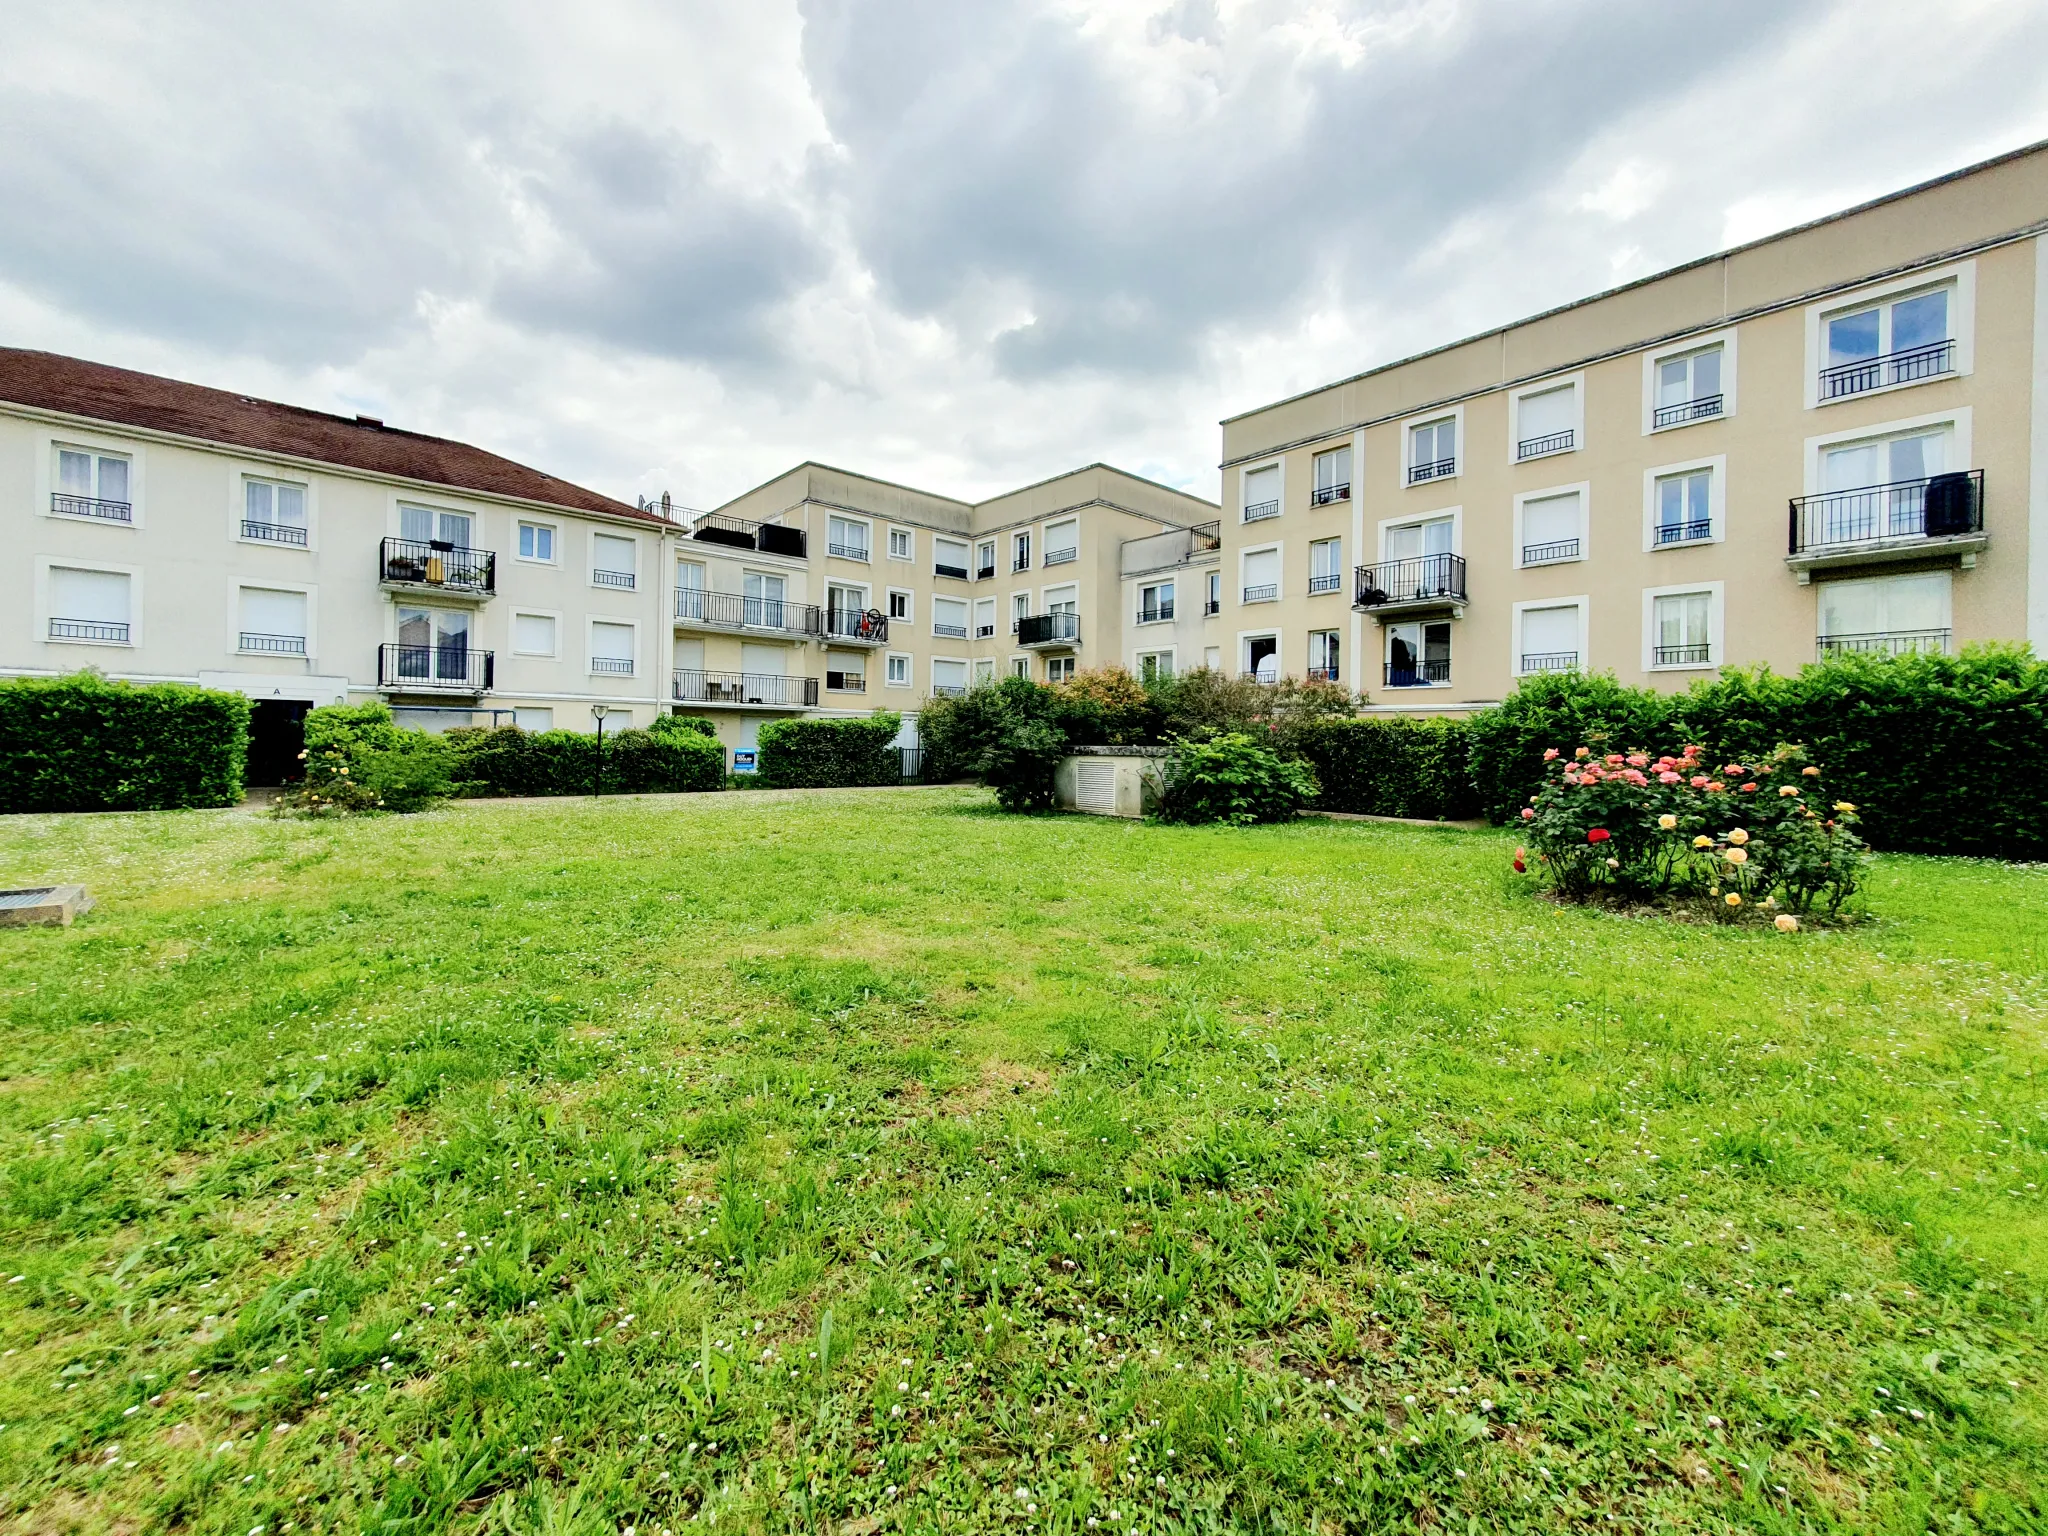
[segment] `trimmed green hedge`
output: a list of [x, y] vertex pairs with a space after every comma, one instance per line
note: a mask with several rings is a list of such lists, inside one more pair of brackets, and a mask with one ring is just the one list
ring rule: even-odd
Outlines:
[[83, 673], [59, 679], [17, 679], [0, 684], [0, 813], [172, 809], [233, 805], [242, 800], [251, 704], [243, 695], [174, 684], [137, 686]]
[[[577, 795], [594, 793], [598, 786], [598, 747], [596, 735], [564, 730], [529, 732], [511, 725], [494, 728], [460, 728], [446, 732], [457, 793], [472, 797]], [[723, 788], [725, 754], [717, 742], [694, 730], [662, 730], [662, 734], [630, 729], [607, 735], [603, 744], [602, 777], [604, 793], [700, 792]]]
[[901, 756], [894, 744], [902, 724], [898, 713], [881, 711], [867, 718], [809, 718], [778, 720], [764, 725], [759, 732], [758, 780], [764, 787], [781, 788], [894, 785], [901, 782]]
[[671, 713], [659, 715], [649, 728], [649, 733], [659, 738], [698, 736], [716, 741], [718, 732], [714, 721], [701, 716], [679, 715]]
[[1361, 814], [1432, 819], [1464, 819], [1478, 815], [1478, 801], [1471, 784], [1467, 730], [1459, 720], [1393, 718], [1315, 720], [1296, 727], [1291, 745], [1300, 758], [1313, 768], [1320, 788], [1314, 804], [1320, 809]]

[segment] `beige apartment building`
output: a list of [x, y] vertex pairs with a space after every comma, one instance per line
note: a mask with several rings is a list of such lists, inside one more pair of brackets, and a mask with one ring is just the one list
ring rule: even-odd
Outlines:
[[1622, 288], [1224, 421], [1221, 639], [1236, 670], [1337, 677], [1387, 709], [1456, 709], [1502, 697], [1522, 675], [1572, 668], [1612, 671], [1625, 681], [1675, 688], [1732, 662], [1789, 669], [1836, 650], [1952, 649], [1976, 640], [2027, 639], [2048, 650], [2048, 144], [2028, 149]]

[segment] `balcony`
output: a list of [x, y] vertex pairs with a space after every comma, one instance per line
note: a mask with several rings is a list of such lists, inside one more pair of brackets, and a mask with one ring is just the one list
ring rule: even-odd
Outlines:
[[1676, 645], [1661, 645], [1653, 648], [1653, 665], [1658, 667], [1707, 665], [1711, 660], [1711, 646], [1708, 642]]
[[1787, 564], [1805, 583], [1813, 571], [1945, 558], [1970, 569], [1988, 543], [1983, 520], [1983, 471], [1972, 470], [1874, 486], [1848, 489], [1795, 498], [1790, 501]]
[[48, 620], [48, 637], [53, 640], [67, 640], [116, 645], [130, 644], [130, 625], [124, 621], [98, 621], [53, 617]]
[[1263, 583], [1244, 586], [1241, 590], [1241, 602], [1246, 604], [1277, 601], [1280, 589], [1278, 583]]
[[1281, 505], [1278, 499], [1271, 499], [1245, 505], [1242, 514], [1242, 521], [1247, 524], [1280, 516]]
[[889, 618], [879, 610], [837, 607], [824, 610], [823, 633], [831, 642], [845, 644], [880, 645], [889, 639]]
[[819, 680], [813, 676], [676, 670], [672, 676], [672, 698], [677, 702], [712, 706], [782, 708], [816, 707], [819, 695]]
[[1819, 379], [1819, 398], [1823, 403], [1892, 385], [1915, 382], [1951, 373], [1955, 366], [1955, 341], [1950, 339], [1831, 366], [1821, 371]]
[[133, 524], [133, 508], [131, 502], [105, 500], [60, 493], [52, 493], [51, 503], [52, 511], [59, 515], [89, 518], [104, 521]]
[[1950, 648], [1951, 629], [1935, 629], [1820, 636], [1817, 642], [1817, 655], [1822, 660], [1841, 655], [1864, 654], [1896, 655], [1922, 653], [1947, 654]]
[[1410, 465], [1407, 476], [1408, 485], [1414, 485], [1455, 475], [1457, 471], [1457, 461], [1454, 457]]
[[1571, 652], [1525, 653], [1520, 656], [1520, 671], [1523, 675], [1571, 671], [1579, 667], [1579, 654], [1576, 650]]
[[1467, 601], [1466, 562], [1462, 556], [1443, 553], [1387, 561], [1357, 568], [1354, 608], [1381, 615], [1463, 608]]
[[1136, 616], [1136, 623], [1141, 624], [1149, 624], [1174, 621], [1176, 606], [1172, 601], [1155, 606], [1141, 607]]
[[1655, 430], [1703, 419], [1719, 417], [1724, 411], [1724, 396], [1718, 393], [1693, 400], [1660, 406], [1653, 411], [1652, 425]]
[[1351, 486], [1349, 482], [1315, 487], [1311, 494], [1311, 506], [1322, 506], [1348, 500], [1351, 492]]
[[591, 572], [592, 584], [596, 586], [627, 590], [633, 590], [636, 585], [636, 573], [598, 569]]
[[253, 632], [239, 632], [238, 651], [247, 654], [282, 655], [304, 657], [307, 653], [307, 641], [304, 635], [282, 635]]
[[1520, 461], [1573, 450], [1575, 444], [1575, 428], [1518, 441], [1516, 460]]
[[705, 513], [698, 518], [689, 535], [692, 540], [734, 548], [754, 550], [801, 559], [806, 557], [807, 539], [804, 529], [746, 520], [715, 513]]
[[461, 645], [419, 645], [385, 644], [379, 647], [378, 686], [381, 691], [399, 693], [446, 693], [478, 695], [492, 688], [494, 677], [494, 653]]
[[431, 591], [452, 596], [488, 598], [495, 594], [495, 556], [492, 552], [456, 546], [447, 542], [386, 538], [380, 542], [380, 584], [388, 589]]
[[1451, 664], [1448, 658], [1405, 663], [1389, 662], [1384, 664], [1384, 680], [1387, 687], [1412, 687], [1438, 685], [1448, 683], [1451, 675]]
[[1310, 595], [1339, 591], [1343, 588], [1341, 571], [1311, 575], [1308, 582], [1308, 591]]
[[812, 638], [823, 632], [820, 610], [816, 605], [685, 587], [674, 590], [674, 616], [677, 626], [725, 631], [757, 630]]
[[1572, 538], [1522, 546], [1521, 563], [1524, 567], [1578, 560], [1580, 556], [1580, 539]]
[[1072, 646], [1079, 644], [1079, 622], [1077, 613], [1063, 611], [1021, 618], [1018, 622], [1016, 632], [1018, 645], [1026, 647]]
[[1304, 673], [1305, 680], [1323, 681], [1329, 683], [1341, 682], [1340, 669], [1334, 666], [1310, 666]]

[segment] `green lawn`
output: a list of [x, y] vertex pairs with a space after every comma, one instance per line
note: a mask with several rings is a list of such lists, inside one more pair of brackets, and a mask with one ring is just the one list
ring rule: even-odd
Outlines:
[[1863, 927], [1789, 936], [1554, 908], [1507, 872], [1510, 835], [1335, 822], [1233, 831], [999, 816], [971, 789], [455, 806], [426, 816], [316, 825], [216, 812], [0, 820], [0, 884], [83, 878], [103, 905], [73, 929], [0, 933], [0, 1530], [385, 1531], [1156, 1531], [1243, 1530], [2040, 1532], [2048, 1528], [2047, 869], [1903, 858], [1878, 863]]

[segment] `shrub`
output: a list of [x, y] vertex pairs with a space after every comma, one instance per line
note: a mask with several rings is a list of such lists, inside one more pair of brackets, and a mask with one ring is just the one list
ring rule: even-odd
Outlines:
[[21, 679], [0, 683], [0, 812], [176, 809], [237, 804], [242, 799], [251, 703], [242, 695], [169, 683], [139, 687], [87, 672], [56, 679]]
[[1160, 718], [1154, 695], [1125, 669], [1114, 664], [1080, 671], [1054, 689], [1066, 706], [1070, 732], [1076, 719], [1091, 718], [1100, 725], [1098, 744], [1128, 745], [1155, 740]]
[[1200, 667], [1169, 678], [1157, 679], [1148, 685], [1162, 736], [1196, 738], [1232, 732], [1250, 732], [1261, 723], [1263, 686], [1250, 678]]
[[667, 731], [659, 735], [649, 730], [629, 729], [605, 738], [601, 765], [603, 790], [612, 793], [661, 793], [721, 791], [726, 780], [725, 751], [715, 738], [693, 731]]
[[696, 736], [718, 741], [716, 723], [706, 717], [663, 713], [648, 728], [648, 733], [659, 739]]
[[306, 771], [304, 782], [279, 798], [278, 811], [318, 816], [386, 811], [408, 813], [427, 808], [450, 794], [451, 751], [446, 742], [427, 733], [397, 726], [387, 705], [377, 702], [353, 706], [326, 706], [309, 711], [304, 724]]
[[1293, 734], [1294, 755], [1313, 768], [1319, 787], [1316, 804], [1323, 809], [1362, 814], [1437, 819], [1458, 819], [1477, 815], [1477, 802], [1471, 783], [1467, 734], [1462, 721], [1395, 718], [1321, 719], [1305, 722]]
[[1006, 810], [1044, 810], [1055, 804], [1053, 778], [1056, 767], [1070, 745], [1099, 742], [1102, 734], [1101, 714], [1093, 699], [1072, 697], [1024, 678], [1009, 677], [972, 687], [964, 696], [930, 700], [918, 719], [927, 779], [938, 780], [972, 774], [997, 792], [998, 803]]
[[899, 713], [882, 711], [863, 719], [814, 718], [779, 720], [763, 726], [759, 734], [758, 778], [765, 787], [778, 788], [890, 785], [902, 782], [901, 755], [895, 744], [902, 723]]
[[1623, 686], [1610, 674], [1567, 672], [1525, 677], [1503, 702], [1467, 719], [1470, 771], [1482, 815], [1498, 823], [1512, 819], [1546, 781], [1545, 750], [1581, 745], [1601, 754], [1617, 744], [1657, 743], [1661, 746], [1680, 745], [1666, 740], [1669, 700], [1653, 690]]
[[601, 764], [596, 734], [559, 730], [528, 732], [511, 725], [491, 729], [463, 728], [446, 733], [459, 793], [471, 796], [549, 796], [597, 793], [601, 767], [603, 791], [614, 793], [698, 792], [723, 788], [725, 754], [717, 742], [694, 729], [624, 730], [604, 737]]
[[1185, 823], [1222, 822], [1235, 825], [1284, 821], [1292, 818], [1316, 792], [1314, 774], [1302, 764], [1283, 760], [1275, 750], [1249, 733], [1229, 732], [1202, 739], [1184, 738], [1174, 742], [1156, 815], [1163, 821]]

